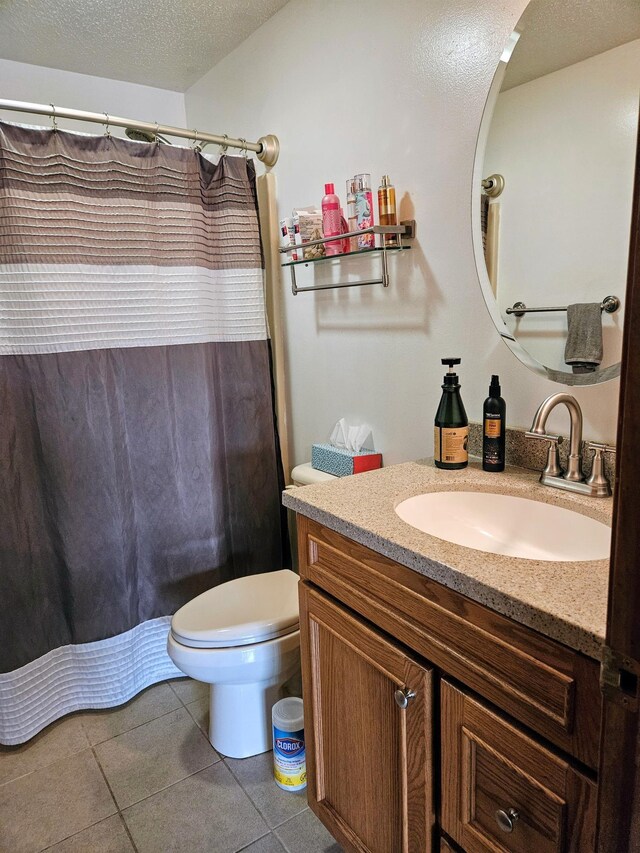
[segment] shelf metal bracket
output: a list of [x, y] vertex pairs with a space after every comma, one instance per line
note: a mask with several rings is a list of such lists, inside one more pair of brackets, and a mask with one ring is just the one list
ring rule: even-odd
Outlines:
[[[386, 289], [389, 285], [389, 277], [387, 251], [386, 247], [381, 246], [382, 270], [381, 278], [361, 281], [332, 283], [333, 284], [318, 285], [303, 287], [298, 287], [296, 281], [295, 265], [290, 265], [291, 287], [292, 293], [294, 296], [302, 292], [319, 291], [324, 290], [377, 285], [382, 284]], [[334, 257], [338, 258], [341, 256], [337, 255]]]
[[[410, 239], [415, 236], [415, 220], [404, 221], [398, 226], [375, 226], [364, 230], [341, 235], [342, 239], [361, 236], [370, 233], [381, 235], [381, 245], [377, 248], [381, 255], [382, 272], [380, 278], [361, 281], [342, 282], [304, 287], [298, 287], [296, 279], [296, 264], [290, 264], [291, 289], [294, 296], [300, 293], [305, 292], [376, 285], [381, 285], [385, 288], [389, 287], [388, 251], [403, 250], [402, 241], [403, 237]], [[296, 247], [285, 247], [280, 249], [280, 253], [286, 253], [294, 249], [326, 243], [337, 238], [333, 237], [310, 241]], [[398, 237], [398, 247], [388, 247], [385, 243], [384, 236], [395, 233]], [[323, 258], [320, 260], [340, 259], [341, 255], [336, 255], [329, 258]], [[349, 257], [357, 257], [357, 253], [347, 255]], [[311, 258], [310, 263], [314, 262]]]

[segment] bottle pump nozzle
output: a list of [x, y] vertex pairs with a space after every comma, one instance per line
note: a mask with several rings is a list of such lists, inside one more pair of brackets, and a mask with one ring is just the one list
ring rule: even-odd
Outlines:
[[454, 374], [455, 372], [453, 369], [454, 365], [461, 364], [461, 358], [442, 358], [440, 362], [444, 365], [449, 365], [448, 374]]

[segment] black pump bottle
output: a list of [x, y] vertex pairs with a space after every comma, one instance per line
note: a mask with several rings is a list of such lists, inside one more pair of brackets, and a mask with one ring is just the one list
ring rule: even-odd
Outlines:
[[483, 407], [483, 445], [482, 464], [483, 470], [491, 472], [502, 472], [505, 467], [505, 429], [506, 405], [501, 396], [501, 389], [498, 375], [492, 375], [489, 391], [489, 396], [485, 401]]
[[453, 370], [454, 365], [460, 364], [461, 358], [442, 358], [442, 364], [449, 365], [449, 371], [444, 377], [443, 392], [435, 418], [434, 439], [434, 460], [436, 467], [444, 469], [458, 469], [465, 468], [468, 463], [468, 418], [460, 394], [460, 386], [457, 375]]

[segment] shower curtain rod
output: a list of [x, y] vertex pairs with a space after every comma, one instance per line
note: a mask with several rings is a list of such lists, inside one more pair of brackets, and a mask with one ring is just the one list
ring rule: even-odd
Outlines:
[[251, 151], [268, 167], [274, 166], [278, 160], [279, 150], [279, 140], [275, 135], [269, 134], [260, 138], [257, 143], [248, 142], [244, 139], [205, 133], [194, 130], [118, 117], [105, 113], [97, 113], [61, 107], [18, 101], [0, 99], [0, 110], [6, 110], [50, 116], [54, 119], [61, 118], [104, 124], [107, 128], [111, 126], [130, 128], [155, 135], [162, 134], [187, 139], [191, 139], [197, 142], [217, 144], [223, 148], [236, 148], [246, 152]]

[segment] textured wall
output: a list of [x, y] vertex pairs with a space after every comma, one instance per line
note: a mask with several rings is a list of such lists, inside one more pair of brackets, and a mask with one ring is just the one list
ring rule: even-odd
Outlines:
[[[39, 103], [52, 103], [59, 106], [97, 112], [106, 112], [124, 117], [181, 126], [185, 124], [184, 94], [142, 85], [0, 59], [0, 78], [3, 98]], [[0, 113], [2, 120], [43, 125], [49, 124], [49, 118], [5, 111]], [[100, 133], [99, 125], [74, 121], [57, 120], [60, 127], [90, 133]], [[124, 135], [124, 129], [112, 128], [113, 135]]]
[[[392, 287], [334, 291], [285, 297], [289, 380], [295, 463], [310, 459], [310, 443], [325, 439], [338, 416], [369, 421], [387, 464], [431, 454], [433, 418], [440, 394], [441, 356], [461, 355], [462, 394], [470, 417], [478, 419], [491, 373], [500, 373], [511, 425], [528, 426], [540, 400], [563, 387], [533, 375], [521, 365], [498, 338], [482, 300], [475, 269], [471, 237], [471, 181], [475, 144], [484, 104], [503, 45], [525, 5], [524, 0], [324, 0], [293, 0], [186, 93], [188, 124], [253, 139], [269, 131], [279, 135], [283, 149], [277, 168], [280, 209], [285, 214], [294, 206], [320, 202], [324, 181], [333, 181], [344, 197], [344, 180], [355, 172], [370, 171], [376, 183], [387, 172], [397, 186], [404, 215], [413, 210], [419, 226], [416, 247], [393, 265]], [[584, 407], [586, 435], [611, 440], [615, 435], [618, 381], [574, 391]], [[549, 426], [567, 432], [562, 415]], [[356, 271], [365, 275], [372, 271], [361, 258]], [[301, 271], [310, 284], [314, 273]]]

